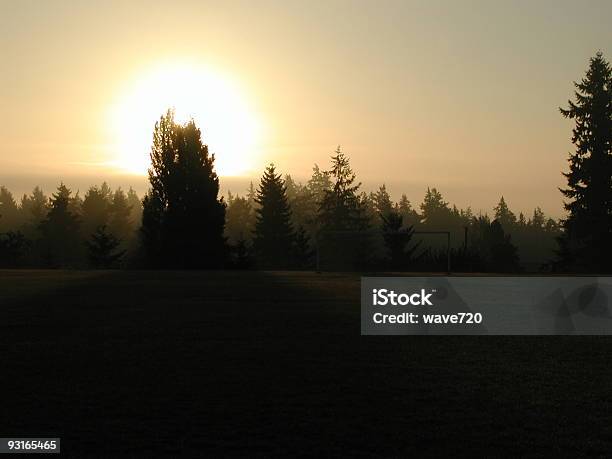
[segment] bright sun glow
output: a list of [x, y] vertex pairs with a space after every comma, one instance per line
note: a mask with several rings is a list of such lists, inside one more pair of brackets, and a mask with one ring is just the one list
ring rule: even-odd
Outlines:
[[240, 175], [251, 170], [255, 165], [260, 132], [260, 124], [244, 97], [230, 81], [218, 73], [197, 65], [169, 64], [152, 70], [132, 85], [113, 108], [111, 114], [112, 134], [116, 143], [114, 166], [133, 173], [144, 174], [149, 166], [149, 156], [154, 124], [168, 108], [175, 108], [175, 120], [186, 123], [192, 117], [202, 132], [203, 141], [209, 146], [209, 151], [215, 154], [215, 167], [219, 175]]

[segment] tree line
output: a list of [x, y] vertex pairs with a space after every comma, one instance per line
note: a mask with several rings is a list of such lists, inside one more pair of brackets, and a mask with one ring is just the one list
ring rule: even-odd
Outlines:
[[577, 150], [569, 155], [569, 171], [564, 173], [568, 186], [562, 190], [567, 217], [558, 221], [545, 216], [538, 206], [528, 215], [513, 213], [502, 195], [490, 216], [449, 204], [437, 188], [428, 188], [421, 203], [415, 207], [404, 194], [394, 202], [383, 183], [376, 192], [364, 192], [346, 154], [338, 146], [326, 170], [315, 165], [308, 181], [300, 184], [289, 175], [282, 175], [272, 163], [264, 171], [257, 188], [252, 183], [245, 195], [220, 196], [219, 179], [214, 168], [215, 155], [210, 153], [194, 121], [178, 124], [171, 109], [155, 124], [149, 173], [150, 188], [141, 202], [134, 191], [112, 190], [105, 184], [91, 187], [82, 199], [62, 184], [49, 199], [38, 187], [18, 203], [6, 188], [0, 188], [0, 263], [4, 266], [80, 267], [109, 268], [121, 266], [154, 268], [325, 269], [411, 271], [443, 271], [448, 256], [455, 271], [476, 272], [518, 272], [522, 271], [575, 272], [608, 272], [612, 243], [612, 70], [600, 52], [591, 59], [585, 77], [576, 84], [575, 98], [561, 114], [575, 121], [572, 140]]
[[131, 187], [127, 192], [119, 188], [113, 191], [105, 182], [100, 186], [91, 186], [82, 198], [78, 192], [74, 193], [62, 183], [51, 196], [47, 196], [39, 187], [35, 187], [31, 194], [24, 194], [18, 202], [6, 187], [0, 186], [0, 267], [11, 267], [73, 268], [78, 267], [110, 268], [120, 266], [125, 254], [137, 247], [137, 234], [141, 218], [141, 205], [139, 197]]

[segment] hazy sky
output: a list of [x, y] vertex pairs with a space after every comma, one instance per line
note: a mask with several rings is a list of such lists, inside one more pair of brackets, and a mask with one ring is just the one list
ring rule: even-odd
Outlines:
[[[572, 94], [572, 81], [583, 77], [590, 56], [601, 49], [609, 60], [612, 52], [612, 1], [600, 1], [302, 1], [188, 2], [85, 1], [81, 2], [0, 0], [0, 183], [32, 185], [43, 176], [129, 182], [124, 165], [148, 153], [136, 140], [149, 137], [157, 113], [135, 116], [134, 107], [144, 111], [151, 99], [164, 104], [169, 98], [145, 93], [157, 76], [171, 72], [174, 62], [187, 72], [197, 69], [185, 85], [173, 84], [185, 95], [200, 91], [191, 101], [207, 104], [206, 113], [223, 113], [210, 124], [222, 132], [214, 149], [225, 169], [232, 161], [241, 175], [257, 177], [265, 164], [274, 161], [282, 171], [304, 179], [315, 162], [327, 167], [329, 156], [339, 143], [350, 156], [355, 170], [368, 189], [385, 181], [396, 199], [403, 190], [417, 204], [428, 185], [438, 187], [450, 202], [488, 211], [503, 193], [513, 209], [530, 211], [537, 204], [557, 217], [562, 211], [559, 191], [570, 145], [571, 123], [561, 118], [558, 109]], [[127, 154], [125, 132], [117, 135], [117, 122], [146, 131], [134, 134], [133, 151]], [[209, 92], [192, 87], [202, 75]], [[223, 153], [243, 146], [246, 151]], [[142, 178], [132, 178], [140, 186]]]

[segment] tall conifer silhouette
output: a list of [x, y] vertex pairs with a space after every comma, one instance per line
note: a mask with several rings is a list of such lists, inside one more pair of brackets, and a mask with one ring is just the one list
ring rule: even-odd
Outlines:
[[40, 226], [41, 238], [40, 242], [43, 260], [46, 265], [50, 267], [64, 267], [73, 266], [79, 262], [79, 259], [82, 254], [81, 245], [80, 222], [79, 218], [71, 209], [72, 198], [70, 190], [62, 183], [58, 188], [56, 193], [53, 194], [50, 203], [50, 208], [45, 219], [41, 222]]
[[361, 183], [356, 181], [356, 175], [351, 168], [349, 159], [338, 147], [331, 159], [331, 169], [326, 172], [331, 181], [332, 187], [325, 190], [319, 209], [319, 222], [320, 228], [318, 238], [320, 255], [329, 260], [324, 261], [337, 269], [350, 269], [355, 268], [365, 263], [368, 256], [368, 237], [367, 232], [369, 225], [364, 206], [358, 194]]
[[291, 256], [294, 239], [294, 233], [291, 223], [291, 211], [289, 207], [285, 186], [280, 174], [276, 173], [275, 165], [271, 164], [266, 169], [260, 183], [255, 201], [259, 205], [256, 210], [256, 219], [253, 243], [254, 250], [257, 261], [259, 267], [273, 269], [288, 268], [292, 263]]
[[560, 190], [566, 198], [565, 209], [570, 213], [563, 223], [565, 233], [560, 239], [560, 254], [564, 263], [571, 269], [579, 271], [609, 271], [612, 254], [612, 68], [599, 51], [591, 60], [584, 79], [575, 84], [575, 101], [568, 101], [569, 108], [560, 110], [564, 117], [575, 120], [572, 141], [577, 148], [569, 157], [569, 172], [564, 173], [568, 183], [567, 188]]
[[183, 125], [174, 121], [174, 111], [170, 110], [156, 123], [151, 154], [151, 167], [148, 172], [151, 188], [143, 200], [142, 238], [144, 247], [150, 264], [159, 267], [188, 268], [213, 268], [222, 266], [226, 253], [225, 240], [223, 236], [225, 216], [225, 204], [219, 196], [219, 180], [214, 168], [214, 154], [209, 154], [208, 147], [202, 141], [200, 132], [193, 120]]

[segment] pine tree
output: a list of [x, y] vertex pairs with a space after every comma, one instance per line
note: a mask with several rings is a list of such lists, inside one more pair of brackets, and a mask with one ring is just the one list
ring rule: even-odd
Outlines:
[[5, 233], [0, 233], [0, 268], [18, 268], [22, 266], [22, 261], [30, 247], [30, 243], [22, 233], [18, 231], [9, 231]]
[[511, 231], [516, 223], [516, 218], [515, 214], [511, 211], [505, 201], [504, 197], [502, 195], [498, 204], [494, 209], [495, 214], [495, 218], [504, 229], [506, 231]]
[[417, 211], [412, 208], [411, 202], [407, 198], [406, 194], [402, 194], [402, 195], [398, 204], [397, 209], [402, 216], [403, 224], [408, 227], [417, 225], [420, 221], [421, 218], [417, 212]]
[[110, 203], [109, 210], [108, 231], [118, 239], [124, 242], [128, 240], [131, 235], [131, 224], [130, 220], [131, 208], [125, 193], [120, 187], [112, 194], [112, 199]]
[[575, 102], [570, 100], [568, 109], [560, 109], [562, 116], [575, 120], [572, 139], [576, 149], [569, 157], [569, 172], [564, 173], [568, 183], [567, 188], [560, 190], [567, 199], [564, 205], [569, 214], [563, 222], [564, 234], [559, 241], [562, 264], [573, 270], [597, 272], [610, 271], [612, 266], [610, 262], [612, 255], [612, 67], [604, 58], [602, 53], [598, 52], [591, 60], [586, 75], [579, 83], [575, 83]]
[[316, 163], [313, 167], [313, 172], [311, 177], [307, 183], [306, 186], [311, 195], [314, 202], [317, 208], [318, 209], [327, 192], [330, 191], [333, 186], [329, 175], [325, 171], [321, 171], [320, 167]]
[[242, 237], [231, 247], [233, 252], [233, 264], [235, 268], [240, 269], [249, 269], [252, 265], [252, 252], [251, 248], [245, 238]]
[[486, 235], [486, 241], [488, 248], [487, 266], [489, 271], [494, 272], [516, 272], [520, 270], [519, 260], [517, 247], [512, 243], [511, 236], [504, 231], [502, 225], [495, 219], [491, 224]]
[[451, 214], [448, 202], [444, 201], [442, 194], [435, 188], [429, 188], [428, 186], [423, 202], [420, 206], [424, 225], [426, 225], [428, 229], [437, 230], [448, 230]]
[[367, 223], [363, 215], [363, 211], [358, 193], [361, 183], [356, 183], [356, 175], [350, 166], [349, 158], [338, 147], [332, 159], [332, 167], [327, 173], [332, 183], [331, 189], [325, 190], [320, 206], [319, 217], [324, 225], [322, 231], [358, 231], [367, 228]]
[[301, 269], [308, 269], [313, 267], [315, 253], [311, 245], [311, 241], [305, 229], [301, 226], [299, 226], [295, 234], [294, 247], [293, 251], [294, 255], [294, 267]]
[[520, 267], [517, 247], [513, 244], [511, 236], [504, 231], [502, 225], [496, 220], [490, 221], [489, 217], [485, 215], [477, 218], [473, 218], [470, 233], [470, 251], [476, 256], [476, 260], [480, 260], [482, 267], [474, 266], [474, 268], [490, 272], [516, 272], [520, 270]]
[[131, 186], [127, 194], [127, 203], [130, 208], [130, 221], [132, 228], [136, 228], [140, 227], [142, 219], [142, 203], [137, 194]]
[[25, 220], [38, 225], [46, 216], [49, 209], [49, 203], [47, 198], [40, 187], [36, 186], [30, 196], [24, 195], [21, 205], [22, 210], [26, 215]]
[[112, 234], [108, 232], [106, 226], [100, 226], [97, 229], [86, 242], [91, 267], [98, 268], [108, 269], [116, 267], [125, 253], [125, 250], [120, 250], [121, 241]]
[[10, 230], [16, 230], [19, 225], [19, 211], [15, 200], [11, 192], [5, 186], [0, 186], [0, 232], [6, 232]]
[[228, 204], [226, 214], [226, 219], [225, 234], [230, 244], [236, 244], [241, 240], [247, 241], [251, 237], [255, 224], [255, 212], [247, 198], [236, 195], [235, 196], [230, 193], [228, 199]]
[[71, 209], [71, 203], [72, 201], [71, 192], [62, 182], [56, 191], [52, 196], [50, 204], [50, 209], [46, 217], [40, 224], [41, 239], [40, 241], [42, 256], [46, 264], [51, 267], [65, 267], [78, 265], [82, 254], [81, 249], [80, 221], [78, 216]]
[[396, 210], [392, 210], [385, 214], [380, 214], [383, 222], [382, 229], [383, 237], [391, 268], [395, 270], [403, 270], [407, 268], [412, 260], [414, 253], [418, 249], [420, 242], [408, 248], [408, 246], [414, 234], [414, 230], [412, 226], [405, 228], [403, 226], [403, 216]]
[[253, 209], [257, 206], [256, 199], [257, 195], [257, 191], [255, 189], [253, 182], [251, 181], [249, 185], [249, 188], [247, 192], [247, 199], [249, 203], [249, 204]]
[[340, 269], [355, 269], [367, 263], [369, 255], [369, 237], [367, 233], [369, 226], [363, 201], [358, 193], [361, 183], [356, 182], [356, 175], [350, 166], [349, 158], [338, 147], [331, 159], [333, 167], [325, 174], [331, 179], [332, 188], [325, 190], [320, 204], [318, 217], [320, 228], [318, 236], [318, 243], [320, 255], [325, 259], [324, 264]]
[[393, 210], [393, 205], [390, 194], [388, 192], [384, 183], [376, 192], [371, 194], [375, 212], [382, 218], [386, 215], [390, 214]]
[[110, 190], [105, 182], [102, 187], [94, 186], [90, 187], [86, 193], [81, 206], [81, 226], [83, 235], [86, 240], [100, 227], [108, 224], [111, 201]]
[[44, 194], [42, 190], [37, 185], [34, 189], [31, 195], [24, 194], [21, 200], [20, 211], [22, 215], [20, 219], [22, 222], [22, 230], [26, 237], [33, 239], [37, 237], [40, 224], [47, 215], [49, 208], [48, 198]]
[[143, 200], [143, 215], [141, 232], [144, 248], [151, 266], [173, 268], [214, 268], [222, 266], [226, 257], [226, 243], [223, 235], [224, 231], [226, 206], [219, 194], [219, 180], [214, 168], [214, 154], [209, 154], [208, 147], [202, 142], [201, 133], [193, 120], [183, 125], [174, 121], [174, 111], [169, 110], [156, 124], [151, 152], [151, 167], [148, 172], [151, 188]]
[[291, 220], [291, 212], [286, 193], [286, 188], [280, 174], [276, 173], [275, 166], [272, 164], [266, 168], [257, 192], [256, 202], [259, 206], [256, 210], [256, 221], [253, 242], [254, 250], [257, 262], [260, 267], [270, 269], [282, 269], [290, 267], [292, 248], [294, 236]]

